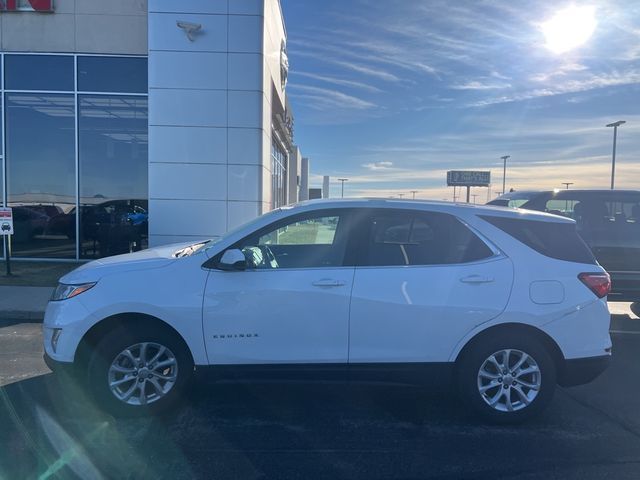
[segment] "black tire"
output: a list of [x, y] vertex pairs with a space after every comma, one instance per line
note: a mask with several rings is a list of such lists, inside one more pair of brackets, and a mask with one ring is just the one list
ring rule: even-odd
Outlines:
[[[100, 407], [115, 416], [124, 416], [128, 417], [158, 414], [172, 407], [181, 399], [189, 382], [193, 375], [194, 363], [188, 348], [182, 339], [168, 329], [145, 323], [139, 325], [118, 327], [103, 337], [91, 352], [87, 367], [87, 383], [90, 391]], [[122, 360], [124, 357], [119, 356], [127, 348], [146, 343], [147, 359], [160, 351], [159, 345], [166, 349], [158, 361], [158, 364], [176, 359], [174, 364], [149, 373], [147, 377], [148, 383], [137, 374], [143, 369], [127, 375], [131, 376], [135, 375], [138, 380], [128, 381], [121, 385], [123, 389], [140, 382], [132, 396], [150, 398], [147, 404], [131, 404], [117, 398], [110, 388], [109, 372], [112, 364], [118, 357]], [[161, 396], [153, 392], [157, 391], [150, 382], [154, 380], [167, 388], [166, 392]], [[159, 378], [159, 373], [164, 373], [168, 376], [175, 376], [175, 381], [167, 382]], [[132, 352], [139, 357], [141, 351], [134, 348]], [[140, 395], [141, 388], [145, 389], [148, 395]], [[126, 364], [127, 370], [132, 366]], [[175, 363], [176, 370], [172, 370]]]
[[[457, 380], [459, 393], [463, 402], [484, 419], [494, 423], [506, 424], [522, 422], [541, 412], [552, 400], [556, 385], [556, 366], [550, 353], [541, 342], [527, 333], [521, 334], [517, 332], [500, 332], [492, 336], [486, 335], [474, 342], [462, 355], [457, 364]], [[487, 373], [499, 373], [489, 360], [491, 356], [506, 350], [513, 350], [510, 355], [510, 366], [514, 368], [521, 357], [520, 352], [524, 352], [533, 360], [534, 364], [526, 363], [525, 366], [529, 365], [538, 366], [539, 376], [535, 373], [518, 378], [532, 384], [539, 381], [540, 385], [537, 390], [524, 387], [514, 379], [511, 387], [504, 387], [503, 383], [505, 379], [512, 379], [510, 373], [506, 376], [499, 374], [495, 381], [501, 383], [496, 387], [492, 387], [483, 394], [480, 391], [479, 381], [485, 386], [495, 380], [483, 378], [479, 380], [480, 369], [484, 366], [489, 369], [495, 368], [495, 372], [491, 370]], [[530, 403], [526, 404], [515, 390], [516, 387], [527, 396], [536, 394], [533, 398], [527, 398]], [[496, 409], [487, 403], [498, 396], [500, 391], [505, 396], [500, 398]], [[497, 408], [507, 408], [507, 394], [515, 411], [501, 411]], [[504, 353], [496, 357], [500, 364], [504, 365]]]
[[635, 316], [640, 317], [640, 302], [635, 302], [630, 305], [630, 309]]

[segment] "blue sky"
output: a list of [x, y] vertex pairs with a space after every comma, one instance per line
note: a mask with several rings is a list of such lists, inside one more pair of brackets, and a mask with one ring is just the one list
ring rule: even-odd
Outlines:
[[[418, 198], [451, 199], [453, 191], [445, 186], [445, 171], [452, 169], [491, 169], [495, 193], [502, 187], [501, 155], [511, 155], [507, 173], [507, 188], [562, 188], [562, 182], [575, 182], [574, 188], [607, 188], [610, 180], [612, 131], [604, 125], [623, 118], [628, 123], [619, 129], [616, 187], [640, 188], [640, 2], [627, 0], [599, 0], [576, 3], [594, 7], [597, 25], [592, 37], [579, 48], [558, 55], [547, 48], [541, 25], [570, 4], [556, 1], [451, 0], [282, 0], [287, 29], [291, 70], [287, 89], [294, 111], [296, 141], [312, 162], [313, 184], [320, 186], [322, 174], [332, 175], [334, 196], [340, 189], [335, 177], [349, 177], [346, 195], [392, 196], [418, 189]], [[478, 189], [478, 202], [487, 199], [487, 189]]]

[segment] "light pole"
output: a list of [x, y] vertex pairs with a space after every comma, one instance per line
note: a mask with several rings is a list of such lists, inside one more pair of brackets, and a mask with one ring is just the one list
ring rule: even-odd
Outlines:
[[626, 123], [627, 122], [622, 120], [606, 125], [606, 127], [614, 127], [613, 144], [612, 161], [611, 184], [611, 189], [614, 190], [615, 170], [616, 151], [617, 135], [617, 131], [618, 127]]
[[337, 180], [341, 182], [341, 198], [344, 198], [344, 183], [350, 180], [346, 178], [340, 178]]
[[572, 185], [575, 183], [571, 182], [562, 182], [563, 186], [564, 184], [567, 190], [568, 190], [570, 185]]
[[412, 198], [414, 201], [416, 197], [416, 193], [417, 193], [419, 192], [415, 190], [413, 190], [409, 192], [412, 193]]
[[500, 157], [503, 161], [503, 187], [502, 192], [503, 196], [505, 194], [506, 184], [506, 163], [507, 161], [510, 157], [510, 155], [507, 155]]
[[476, 196], [477, 198], [478, 194], [473, 194], [471, 195], [473, 198], [473, 203], [476, 204]]
[[404, 195], [403, 193], [399, 193], [398, 196], [401, 200], [404, 196]]

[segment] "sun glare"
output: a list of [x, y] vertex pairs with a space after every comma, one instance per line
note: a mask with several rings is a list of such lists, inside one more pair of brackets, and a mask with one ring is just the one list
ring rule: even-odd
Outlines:
[[570, 51], [582, 45], [588, 41], [596, 28], [595, 7], [589, 6], [571, 6], [557, 12], [554, 16], [542, 24], [541, 28], [546, 40], [546, 47], [554, 53], [559, 54]]

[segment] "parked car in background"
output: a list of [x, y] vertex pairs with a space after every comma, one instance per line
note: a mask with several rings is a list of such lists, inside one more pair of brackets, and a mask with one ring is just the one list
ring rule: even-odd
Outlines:
[[[640, 302], [640, 191], [630, 190], [560, 190], [558, 191], [524, 191], [507, 193], [488, 203], [490, 205], [506, 206], [551, 213], [574, 219], [577, 224], [577, 231], [589, 246], [599, 263], [607, 270], [612, 280], [612, 291], [609, 296], [609, 300], [619, 301]], [[639, 310], [638, 305], [634, 305], [634, 310]]]
[[44, 233], [49, 221], [49, 217], [37, 209], [33, 209], [28, 206], [12, 206], [13, 214], [13, 218], [14, 230], [13, 241], [18, 243], [31, 241], [36, 235], [41, 235]]
[[465, 402], [478, 413], [497, 422], [520, 421], [542, 410], [551, 400], [556, 384], [571, 385], [589, 382], [605, 369], [612, 353], [606, 297], [611, 282], [577, 233], [574, 221], [538, 212], [523, 213], [501, 208], [462, 206], [444, 202], [364, 200], [314, 201], [275, 210], [215, 240], [169, 246], [93, 261], [63, 277], [46, 309], [44, 325], [45, 358], [53, 370], [69, 369], [85, 384], [104, 408], [116, 414], [136, 415], [163, 410], [180, 398], [195, 368], [211, 368], [220, 378], [285, 379], [294, 374], [309, 379], [343, 378], [423, 383], [431, 377], [441, 384], [453, 381]]

